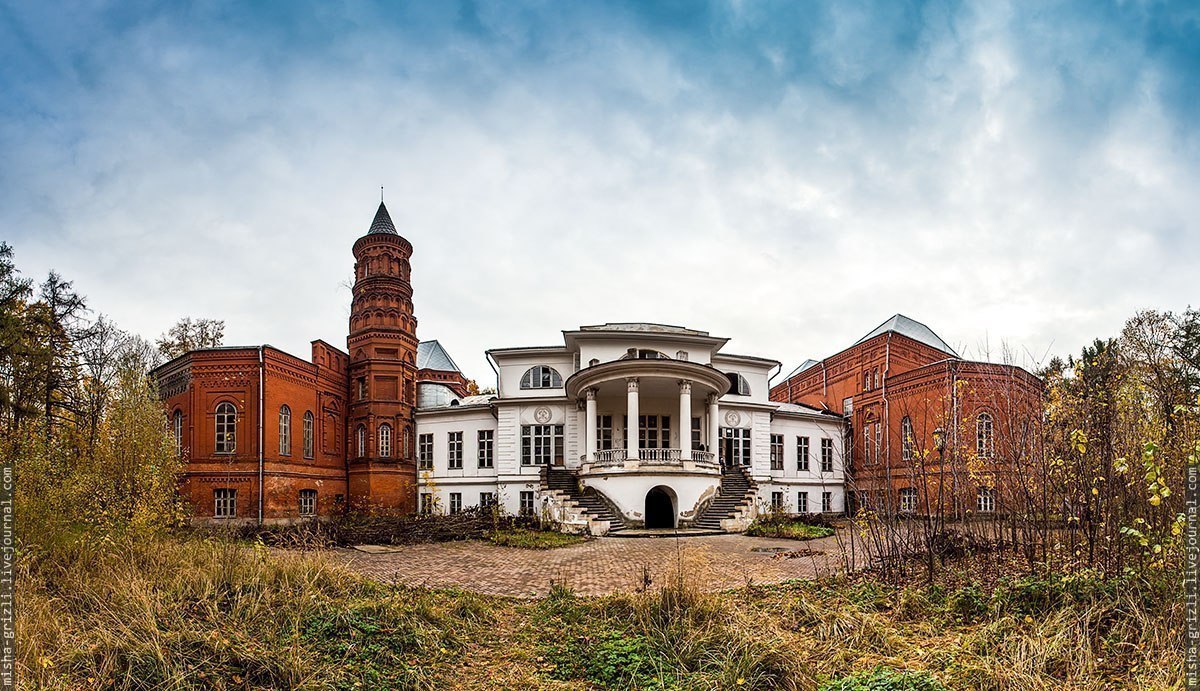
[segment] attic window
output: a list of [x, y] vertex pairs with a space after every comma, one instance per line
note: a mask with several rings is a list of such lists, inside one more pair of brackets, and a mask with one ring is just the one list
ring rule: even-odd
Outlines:
[[562, 385], [562, 379], [560, 374], [554, 368], [543, 365], [539, 365], [531, 368], [524, 373], [520, 383], [520, 389], [527, 389], [560, 388]]
[[735, 373], [726, 373], [730, 383], [730, 389], [728, 393], [736, 395], [745, 396], [751, 395], [751, 391], [747, 380], [741, 374]]
[[682, 350], [678, 351], [677, 350], [676, 359], [684, 362], [688, 361], [688, 355], [687, 351]]

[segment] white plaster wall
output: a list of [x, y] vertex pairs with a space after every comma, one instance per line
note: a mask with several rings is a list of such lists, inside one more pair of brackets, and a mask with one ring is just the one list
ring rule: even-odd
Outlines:
[[[833, 421], [819, 421], [813, 419], [775, 416], [771, 423], [770, 433], [782, 434], [784, 438], [784, 461], [782, 470], [768, 471], [772, 480], [801, 480], [809, 482], [843, 483], [844, 479], [843, 434], [841, 424]], [[821, 438], [832, 439], [834, 454], [833, 473], [820, 473]], [[804, 436], [809, 437], [809, 471], [798, 470], [798, 459], [797, 438]], [[769, 445], [766, 462], [769, 469]]]
[[808, 513], [821, 513], [821, 500], [823, 492], [830, 492], [832, 501], [831, 514], [841, 514], [845, 509], [843, 484], [839, 481], [832, 481], [825, 483], [806, 481], [773, 481], [759, 484], [758, 499], [760, 509], [769, 508], [773, 492], [783, 492], [784, 508], [791, 513], [797, 512], [798, 492], [808, 492]]
[[687, 353], [689, 362], [704, 364], [710, 364], [712, 355], [711, 349], [705, 346], [666, 339], [661, 339], [634, 336], [628, 339], [600, 339], [592, 340], [584, 338], [578, 338], [581, 368], [586, 368], [592, 359], [597, 359], [601, 363], [619, 360], [627, 354], [629, 348], [634, 348], [659, 351], [671, 359], [677, 359], [678, 352], [682, 350]]
[[498, 390], [500, 397], [508, 399], [515, 398], [533, 398], [563, 396], [565, 391], [562, 387], [546, 389], [520, 389], [520, 380], [528, 370], [537, 365], [547, 365], [557, 370], [564, 382], [573, 374], [573, 355], [564, 348], [561, 353], [520, 355], [505, 355], [496, 357], [499, 374], [499, 386]]
[[645, 497], [652, 488], [660, 486], [668, 487], [676, 493], [677, 526], [680, 517], [691, 518], [697, 505], [714, 493], [719, 485], [719, 478], [710, 475], [638, 474], [614, 475], [584, 478], [582, 484], [586, 487], [593, 487], [602, 493], [619, 508], [626, 518], [638, 521], [644, 520]]
[[[433, 471], [419, 471], [435, 478], [465, 478], [486, 477], [494, 480], [497, 473], [496, 466], [499, 460], [494, 450], [493, 468], [480, 468], [478, 458], [478, 430], [491, 430], [497, 434], [497, 421], [488, 408], [477, 408], [459, 409], [449, 407], [434, 414], [423, 414], [416, 419], [417, 440], [413, 451], [419, 452], [420, 434], [433, 434]], [[449, 469], [449, 436], [450, 432], [463, 432], [463, 469]]]
[[497, 492], [497, 486], [494, 482], [485, 484], [474, 481], [465, 482], [461, 480], [436, 480], [431, 483], [423, 479], [419, 483], [418, 492], [422, 494], [432, 494], [436, 496], [435, 511], [439, 513], [448, 513], [450, 504], [450, 493], [462, 493], [462, 505], [464, 509], [479, 506], [480, 492]]

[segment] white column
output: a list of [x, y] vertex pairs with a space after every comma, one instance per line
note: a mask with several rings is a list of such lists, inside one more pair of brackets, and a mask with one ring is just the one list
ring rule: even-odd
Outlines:
[[586, 430], [585, 445], [585, 461], [590, 462], [595, 461], [595, 452], [597, 444], [597, 412], [596, 393], [595, 389], [588, 389], [586, 392], [586, 421], [585, 426]]
[[678, 426], [680, 438], [681, 460], [692, 460], [691, 437], [691, 381], [684, 380], [679, 382], [679, 409], [680, 413]]
[[639, 411], [638, 378], [627, 378], [627, 422], [625, 432], [626, 436], [627, 458], [636, 461], [639, 457]]
[[708, 451], [713, 454], [714, 461], [719, 461], [719, 409], [717, 396], [711, 394], [708, 398]]

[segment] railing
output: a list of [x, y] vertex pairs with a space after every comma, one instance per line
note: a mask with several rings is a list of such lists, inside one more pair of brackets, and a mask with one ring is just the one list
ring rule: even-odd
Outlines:
[[684, 458], [683, 449], [673, 448], [647, 448], [638, 450], [637, 458], [631, 462], [626, 449], [597, 450], [592, 461], [588, 461], [587, 456], [581, 456], [580, 460], [592, 469], [603, 469], [607, 468], [667, 466], [681, 468], [688, 466], [706, 470], [719, 469], [714, 453], [702, 451], [691, 451], [691, 458]]
[[681, 449], [661, 448], [648, 448], [639, 450], [639, 458], [643, 463], [658, 464], [675, 464], [680, 462], [682, 458], [682, 454]]
[[613, 449], [609, 450], [601, 450], [595, 452], [595, 458], [593, 465], [599, 467], [620, 466], [625, 462], [627, 455], [625, 449]]

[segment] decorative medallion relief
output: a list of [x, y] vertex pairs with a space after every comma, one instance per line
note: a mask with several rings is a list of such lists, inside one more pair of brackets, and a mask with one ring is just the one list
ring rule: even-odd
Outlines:
[[542, 424], [548, 424], [552, 418], [552, 411], [547, 407], [543, 406], [537, 408], [534, 412], [534, 418], [537, 423]]
[[734, 410], [730, 410], [725, 413], [724, 420], [728, 427], [736, 427], [740, 424], [742, 419], [740, 413]]

